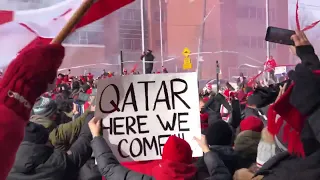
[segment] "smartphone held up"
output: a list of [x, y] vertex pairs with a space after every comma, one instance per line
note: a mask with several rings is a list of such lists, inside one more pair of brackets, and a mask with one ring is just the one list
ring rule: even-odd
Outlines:
[[270, 26], [267, 30], [265, 39], [266, 41], [281, 44], [294, 46], [294, 42], [291, 38], [291, 36], [295, 34], [295, 31], [291, 30], [274, 27]]

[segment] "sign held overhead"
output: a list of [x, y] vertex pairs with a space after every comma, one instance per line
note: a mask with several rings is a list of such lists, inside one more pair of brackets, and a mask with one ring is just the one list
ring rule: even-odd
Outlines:
[[96, 111], [96, 116], [104, 116], [103, 123], [103, 135], [115, 155], [119, 161], [143, 161], [148, 160], [161, 159], [163, 146], [170, 135], [175, 135], [186, 140], [192, 148], [194, 157], [202, 156], [202, 152], [197, 143], [193, 140], [193, 136], [201, 137], [200, 118], [198, 92], [197, 77], [197, 73], [178, 73], [176, 74], [156, 74], [128, 76], [121, 76], [100, 80], [98, 83], [98, 91]]

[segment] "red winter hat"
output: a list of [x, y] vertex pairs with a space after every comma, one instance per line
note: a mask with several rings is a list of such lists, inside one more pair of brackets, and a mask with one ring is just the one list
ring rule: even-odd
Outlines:
[[190, 145], [185, 140], [178, 137], [174, 135], [170, 136], [165, 144], [163, 149], [162, 160], [167, 160], [175, 162], [183, 163], [187, 164], [191, 164], [192, 162], [192, 151]]
[[62, 83], [62, 79], [56, 79], [56, 86], [60, 85]]
[[80, 80], [83, 82], [86, 82], [86, 80], [84, 76], [80, 76]]
[[255, 92], [251, 91], [247, 93], [247, 97], [250, 97], [252, 94], [253, 96], [253, 93]]
[[223, 93], [225, 97], [229, 98], [230, 96], [230, 90], [228, 89], [226, 89]]
[[63, 80], [66, 84], [67, 83], [69, 82], [69, 78], [68, 75], [65, 75]]
[[47, 90], [48, 84], [53, 83], [57, 75], [57, 70], [61, 64], [64, 57], [64, 47], [60, 45], [55, 45], [51, 44], [49, 45], [39, 46], [23, 51], [11, 62], [6, 71], [3, 78], [0, 82], [0, 103], [6, 105], [10, 109], [11, 109], [26, 120], [30, 119], [29, 118], [31, 109], [35, 102], [37, 98]]
[[263, 130], [264, 126], [263, 122], [262, 121], [262, 120], [255, 116], [250, 116], [246, 118], [241, 121], [240, 126], [240, 130], [243, 131], [252, 130], [250, 131], [261, 132]]
[[204, 97], [203, 100], [205, 103], [209, 100], [209, 97]]
[[90, 73], [88, 73], [87, 77], [88, 75], [88, 80], [93, 80], [94, 77], [95, 76]]
[[201, 130], [203, 130], [207, 129], [209, 125], [208, 126], [208, 122], [209, 114], [207, 113], [201, 113], [200, 116]]

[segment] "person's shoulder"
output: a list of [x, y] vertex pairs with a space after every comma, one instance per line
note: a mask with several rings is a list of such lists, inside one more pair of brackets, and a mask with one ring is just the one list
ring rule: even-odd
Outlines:
[[67, 169], [68, 163], [67, 156], [66, 152], [63, 151], [58, 149], [54, 149], [52, 154], [51, 155], [45, 163], [46, 164], [56, 168], [57, 169], [61, 170], [62, 171]]

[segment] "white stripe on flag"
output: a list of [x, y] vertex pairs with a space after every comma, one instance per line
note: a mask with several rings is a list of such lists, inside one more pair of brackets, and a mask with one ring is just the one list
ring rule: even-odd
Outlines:
[[[66, 0], [62, 2], [49, 7], [40, 9], [23, 11], [14, 11], [12, 17], [12, 11], [0, 11], [0, 15], [5, 15], [0, 18], [0, 67], [7, 66], [18, 53], [27, 48], [30, 48], [39, 43], [48, 43], [51, 39], [55, 37], [82, 3], [82, 0]], [[93, 4], [92, 6], [75, 28], [80, 28], [97, 20], [132, 2], [135, 0], [100, 0]]]

